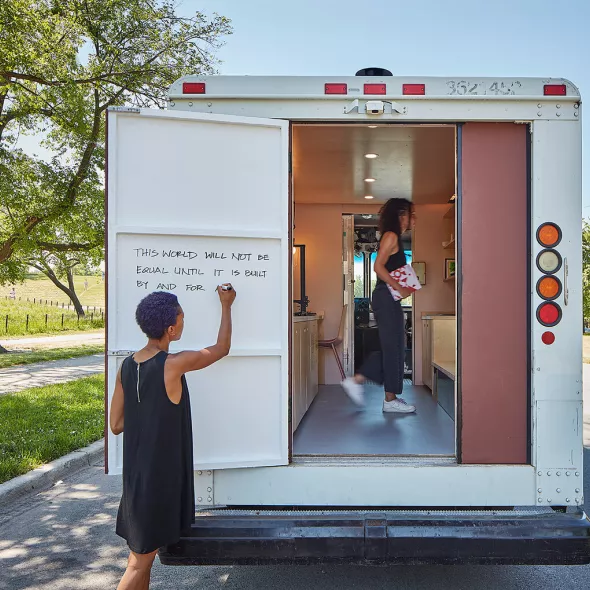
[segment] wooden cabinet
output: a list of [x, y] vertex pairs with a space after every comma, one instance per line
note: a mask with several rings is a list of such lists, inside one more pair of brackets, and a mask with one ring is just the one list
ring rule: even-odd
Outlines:
[[292, 420], [293, 430], [296, 429], [318, 393], [318, 324], [316, 319], [302, 321], [295, 321], [293, 327], [293, 384], [291, 405], [292, 409]]
[[423, 383], [432, 390], [434, 389], [434, 369], [433, 365], [437, 363], [452, 366], [454, 375], [454, 370], [456, 350], [456, 323], [455, 316], [447, 316], [443, 315], [437, 316], [433, 315], [422, 319], [422, 371]]

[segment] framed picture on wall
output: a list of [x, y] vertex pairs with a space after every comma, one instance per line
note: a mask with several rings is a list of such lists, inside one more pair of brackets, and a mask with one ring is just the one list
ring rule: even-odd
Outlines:
[[445, 269], [444, 278], [445, 280], [449, 280], [455, 278], [455, 259], [451, 258], [447, 258], [446, 260], [445, 258]]
[[425, 285], [426, 283], [425, 270], [425, 262], [413, 262], [412, 264], [412, 268], [413, 268], [419, 281], [420, 285]]

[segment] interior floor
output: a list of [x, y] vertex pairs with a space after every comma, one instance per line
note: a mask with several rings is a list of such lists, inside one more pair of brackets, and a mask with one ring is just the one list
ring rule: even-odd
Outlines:
[[293, 455], [418, 455], [453, 457], [455, 453], [455, 424], [447, 413], [440, 407], [426, 388], [405, 384], [403, 398], [409, 403], [416, 406], [416, 414], [386, 414], [382, 412], [383, 388], [370, 385], [366, 387], [366, 406], [362, 410], [351, 402], [339, 385], [321, 385], [317, 396], [294, 434]]

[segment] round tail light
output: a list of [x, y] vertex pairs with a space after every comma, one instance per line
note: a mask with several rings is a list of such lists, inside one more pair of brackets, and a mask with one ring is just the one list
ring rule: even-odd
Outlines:
[[553, 274], [557, 272], [561, 267], [562, 263], [562, 259], [560, 254], [556, 251], [551, 249], [546, 249], [541, 251], [537, 257], [537, 266], [540, 271], [546, 274]]
[[547, 302], [540, 305], [537, 309], [537, 318], [539, 322], [543, 325], [547, 327], [552, 327], [556, 325], [560, 322], [562, 314], [561, 308], [556, 303], [552, 302]]
[[546, 276], [538, 280], [537, 286], [537, 292], [540, 297], [546, 300], [553, 300], [557, 298], [561, 295], [562, 290], [562, 286], [560, 280], [553, 276]]
[[552, 345], [555, 341], [555, 335], [553, 332], [547, 331], [542, 334], [542, 342], [547, 345]]
[[543, 246], [547, 248], [553, 248], [559, 244], [562, 236], [560, 228], [556, 225], [552, 223], [546, 223], [541, 225], [537, 231], [537, 241]]

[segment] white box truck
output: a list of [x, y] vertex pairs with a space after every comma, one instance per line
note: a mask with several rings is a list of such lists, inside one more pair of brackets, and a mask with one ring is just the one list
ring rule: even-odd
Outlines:
[[[108, 359], [106, 411], [121, 361], [145, 340], [134, 320], [135, 306], [148, 291], [168, 290], [177, 294], [187, 317], [181, 348], [199, 349], [215, 340], [219, 317], [215, 286], [229, 280], [236, 286], [233, 350], [227, 358], [208, 369], [187, 375], [193, 411], [196, 523], [178, 544], [160, 550], [165, 564], [356, 563], [453, 563], [580, 564], [590, 562], [590, 523], [583, 511], [582, 314], [581, 245], [581, 103], [578, 89], [567, 80], [518, 78], [402, 78], [373, 67], [349, 77], [185, 77], [171, 85], [168, 110], [112, 108], [107, 115], [107, 225]], [[378, 207], [391, 196], [408, 197], [415, 205], [417, 228], [403, 237], [404, 248], [419, 272], [423, 286], [406, 305], [407, 378], [404, 395], [418, 408], [415, 414], [400, 416], [381, 413], [382, 390], [368, 386], [366, 410], [358, 411], [338, 386], [375, 346], [376, 328], [369, 308]], [[107, 433], [106, 471], [115, 475], [122, 471], [122, 437]]]

